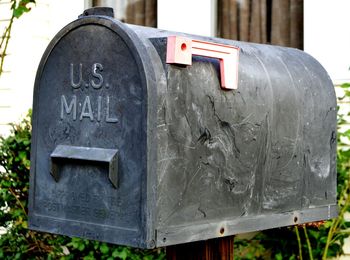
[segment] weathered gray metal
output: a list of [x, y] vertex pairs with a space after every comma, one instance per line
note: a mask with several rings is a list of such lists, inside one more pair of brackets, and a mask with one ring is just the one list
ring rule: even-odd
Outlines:
[[[300, 50], [189, 35], [124, 24], [98, 12], [91, 11], [61, 30], [49, 45], [39, 66], [34, 90], [32, 151], [29, 210], [29, 225], [32, 229], [146, 248], [158, 247], [258, 230], [328, 219], [336, 216], [336, 100], [333, 85], [327, 73], [316, 60]], [[168, 35], [180, 35], [199, 40], [239, 47], [238, 90], [221, 90], [218, 60], [194, 56], [192, 66], [184, 67], [166, 64], [166, 45]], [[118, 169], [110, 169], [110, 162], [112, 157], [118, 161]], [[104, 152], [108, 153], [108, 158], [101, 158]]]

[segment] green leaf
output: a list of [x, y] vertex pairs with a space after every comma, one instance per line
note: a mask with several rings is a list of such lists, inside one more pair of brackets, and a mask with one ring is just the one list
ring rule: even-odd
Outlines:
[[27, 229], [28, 228], [28, 224], [27, 221], [24, 221], [21, 223], [23, 228]]
[[83, 251], [85, 248], [85, 244], [84, 243], [80, 243], [78, 247], [78, 248], [79, 251]]
[[33, 0], [23, 0], [19, 1], [18, 5], [12, 5], [11, 9], [13, 10], [13, 15], [15, 18], [19, 18], [20, 17], [25, 13], [30, 11], [32, 9], [26, 5], [29, 5], [27, 4], [34, 3], [35, 5], [35, 1]]
[[107, 254], [109, 252], [109, 248], [107, 244], [106, 243], [102, 243], [100, 246], [100, 250], [102, 254]]
[[128, 257], [127, 256], [126, 248], [119, 248], [115, 250], [114, 250], [112, 254], [113, 257], [118, 257], [124, 260]]
[[350, 83], [345, 83], [339, 86], [342, 88], [350, 88]]
[[283, 260], [283, 257], [281, 253], [279, 253], [275, 255], [275, 259], [278, 260]]

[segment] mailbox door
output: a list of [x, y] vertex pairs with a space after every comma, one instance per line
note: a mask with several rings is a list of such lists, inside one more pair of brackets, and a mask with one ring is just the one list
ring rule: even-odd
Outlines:
[[147, 87], [152, 76], [152, 68], [148, 66], [146, 54], [138, 39], [126, 26], [106, 17], [85, 17], [74, 22], [62, 30], [50, 44], [40, 64], [35, 85], [33, 117], [33, 131], [30, 206], [30, 228], [43, 231], [141, 247], [145, 246], [144, 241], [145, 233], [142, 228], [145, 224], [144, 210], [145, 198], [143, 194], [147, 172], [147, 105]]

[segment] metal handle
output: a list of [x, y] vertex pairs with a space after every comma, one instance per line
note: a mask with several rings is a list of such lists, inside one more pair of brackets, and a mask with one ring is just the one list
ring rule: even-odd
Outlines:
[[118, 149], [109, 149], [97, 148], [83, 147], [63, 145], [58, 145], [55, 149], [50, 155], [51, 159], [51, 174], [57, 183], [60, 177], [58, 169], [58, 161], [64, 159], [73, 160], [71, 159], [80, 160], [100, 162], [104, 162], [108, 163], [109, 167], [109, 171], [108, 176], [110, 181], [116, 189], [118, 185]]
[[169, 36], [167, 39], [167, 55], [166, 62], [170, 64], [192, 65], [192, 55], [203, 56], [205, 57], [216, 58], [220, 60], [221, 85], [223, 89], [237, 89], [238, 81], [238, 70], [239, 48], [234, 46], [220, 44], [190, 39], [188, 38], [176, 36]]

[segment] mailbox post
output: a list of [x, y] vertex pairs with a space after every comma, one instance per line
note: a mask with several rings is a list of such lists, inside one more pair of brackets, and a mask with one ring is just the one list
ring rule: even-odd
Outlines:
[[241, 233], [329, 219], [337, 216], [336, 189], [336, 100], [333, 85], [327, 73], [315, 59], [300, 50], [190, 35], [125, 24], [113, 19], [111, 9], [87, 9], [83, 15], [62, 29], [51, 42], [43, 56], [37, 72], [34, 94], [29, 211], [29, 227], [36, 230], [103, 241], [142, 248], [153, 248], [226, 237]]
[[234, 259], [234, 251], [233, 246], [234, 238], [233, 236], [225, 237], [189, 243], [171, 246], [166, 247], [166, 260], [184, 260], [186, 259], [190, 260], [230, 260]]

